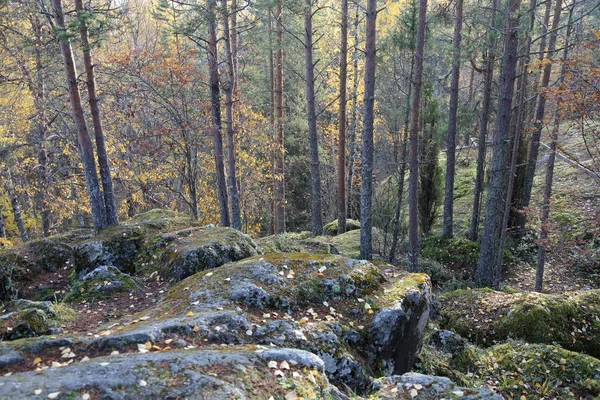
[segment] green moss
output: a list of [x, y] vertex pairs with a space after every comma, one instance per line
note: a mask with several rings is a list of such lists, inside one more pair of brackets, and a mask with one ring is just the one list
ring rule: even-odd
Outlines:
[[385, 308], [390, 306], [397, 302], [398, 300], [403, 298], [411, 291], [415, 290], [423, 293], [431, 284], [429, 276], [423, 273], [412, 273], [410, 274], [402, 275], [401, 278], [395, 279], [389, 284], [385, 288], [382, 295], [378, 296], [377, 305], [380, 308]]
[[[323, 232], [325, 235], [329, 235], [333, 236], [338, 234], [338, 219], [328, 223], [323, 226]], [[346, 232], [360, 229], [360, 221], [355, 220], [351, 219], [346, 219]]]
[[600, 356], [600, 291], [593, 290], [554, 295], [531, 293], [520, 293], [510, 294], [489, 289], [455, 291], [439, 297], [441, 323], [442, 327], [451, 329], [463, 336], [468, 337], [480, 344], [490, 345], [495, 341], [500, 341], [510, 337], [534, 343], [558, 343], [565, 348], [576, 351], [582, 351], [596, 357]]

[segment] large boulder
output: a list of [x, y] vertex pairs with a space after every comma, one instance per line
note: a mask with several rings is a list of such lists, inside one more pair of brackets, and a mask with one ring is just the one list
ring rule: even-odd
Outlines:
[[245, 346], [239, 347], [196, 349], [139, 354], [125, 354], [117, 356], [100, 357], [84, 362], [76, 362], [62, 367], [19, 373], [3, 378], [0, 382], [0, 397], [9, 399], [29, 399], [38, 396], [45, 398], [82, 398], [86, 393], [94, 398], [127, 399], [154, 398], [218, 399], [283, 398], [309, 398], [340, 399], [344, 398], [328, 381], [323, 372], [323, 361], [313, 354], [296, 349], [263, 349]]
[[54, 304], [50, 302], [38, 302], [20, 299], [3, 304], [1, 316], [0, 314], [0, 334], [3, 340], [13, 340], [21, 338], [39, 336], [57, 332], [62, 323], [73, 319], [75, 315], [74, 311], [63, 305]]
[[[338, 234], [338, 221], [337, 219], [333, 221], [324, 225], [323, 228], [323, 233], [326, 235], [334, 236]], [[346, 219], [345, 232], [351, 231], [360, 229], [360, 221], [355, 220], [351, 219]]]
[[439, 297], [439, 307], [440, 323], [443, 328], [450, 329], [480, 345], [491, 345], [496, 341], [502, 341], [508, 338], [520, 339], [532, 343], [557, 343], [569, 350], [584, 352], [595, 357], [600, 357], [600, 290], [593, 290], [560, 294], [520, 293], [508, 293], [484, 289], [469, 289], [451, 292]]
[[96, 268], [81, 278], [74, 280], [70, 289], [63, 300], [66, 302], [71, 302], [85, 300], [89, 300], [93, 301], [103, 299], [112, 298], [116, 292], [136, 292], [141, 290], [140, 284], [131, 276], [122, 272], [114, 266], [108, 266], [104, 265]]
[[366, 391], [370, 385], [370, 373], [373, 369], [386, 374], [403, 373], [411, 367], [419, 351], [430, 306], [430, 284], [427, 275], [401, 273], [366, 262], [333, 255], [297, 253], [282, 253], [254, 257], [228, 264], [213, 270], [200, 272], [177, 284], [153, 310], [137, 317], [137, 323], [128, 327], [117, 327], [112, 335], [95, 339], [89, 345], [95, 349], [123, 348], [136, 343], [152, 342], [173, 336], [219, 344], [251, 344], [299, 348], [316, 354], [324, 360], [326, 373], [332, 382], [347, 385], [360, 392]]
[[285, 233], [264, 237], [257, 240], [258, 245], [267, 253], [286, 253], [297, 252], [319, 254], [340, 254], [328, 238], [322, 237], [313, 237], [311, 232], [306, 231], [297, 233]]

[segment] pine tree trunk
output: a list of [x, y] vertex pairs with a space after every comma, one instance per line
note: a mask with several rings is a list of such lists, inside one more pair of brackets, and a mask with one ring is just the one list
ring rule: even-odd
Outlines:
[[[523, 212], [529, 206], [539, 150], [539, 144], [543, 127], [543, 121], [545, 113], [546, 98], [543, 95], [538, 97], [538, 102], [534, 122], [534, 131], [532, 135], [523, 188], [523, 194], [521, 204], [521, 212], [522, 214], [519, 229], [524, 232], [526, 222], [526, 218]], [[555, 50], [557, 35], [557, 29], [559, 25], [562, 7], [562, 0], [556, 0], [550, 36], [548, 43], [548, 47], [547, 58], [552, 56]], [[549, 86], [552, 64], [548, 63], [544, 67], [541, 84], [542, 90]]]
[[340, 33], [341, 38], [340, 61], [339, 112], [338, 164], [338, 234], [343, 234], [346, 230], [346, 130], [347, 80], [348, 24], [348, 0], [342, 0], [341, 32]]
[[2, 205], [0, 205], [0, 238], [6, 238], [6, 232], [5, 228], [4, 217], [2, 213]]
[[372, 259], [372, 203], [373, 169], [373, 138], [374, 116], [375, 80], [376, 58], [376, 30], [377, 4], [376, 0], [367, 0], [366, 23], [365, 66], [364, 91], [364, 123], [362, 139], [362, 145], [361, 202], [360, 259]]
[[71, 106], [74, 120], [76, 125], [78, 142], [80, 147], [82, 161], [86, 184], [94, 228], [96, 233], [107, 226], [106, 211], [102, 193], [99, 183], [96, 168], [92, 143], [88, 132], [87, 125], [85, 120], [80, 96], [77, 85], [77, 75], [70, 42], [66, 34], [66, 30], [63, 10], [61, 0], [53, 0], [53, 4], [60, 47], [63, 56], [65, 73], [68, 83]]
[[276, 97], [277, 145], [275, 167], [275, 178], [274, 209], [275, 221], [275, 234], [284, 233], [286, 229], [285, 220], [285, 171], [284, 167], [285, 163], [284, 124], [283, 76], [283, 0], [278, 0], [276, 17], [277, 25], [276, 29], [277, 35], [276, 67], [275, 92]]
[[419, 0], [418, 24], [414, 58], [415, 70], [414, 91], [411, 108], [410, 147], [409, 201], [409, 269], [412, 273], [418, 271], [418, 255], [419, 251], [418, 236], [418, 169], [419, 127], [421, 94], [423, 71], [424, 52], [426, 21], [427, 0]]
[[217, 195], [219, 203], [220, 213], [220, 222], [221, 226], [230, 226], [230, 222], [228, 208], [228, 198], [224, 166], [221, 113], [220, 106], [220, 91], [218, 65], [216, 26], [217, 21], [216, 16], [216, 0], [207, 0], [208, 12], [207, 18], [208, 28], [208, 49], [207, 53], [210, 78], [210, 91], [212, 118], [213, 138], [214, 153], [216, 169]]
[[445, 190], [444, 208], [443, 215], [443, 231], [442, 236], [446, 238], [453, 238], [453, 211], [454, 189], [455, 167], [456, 138], [457, 124], [457, 115], [459, 95], [460, 63], [460, 51], [461, 33], [463, 18], [463, 0], [456, 0], [456, 11], [454, 31], [453, 46], [452, 72], [450, 93], [449, 116], [447, 139], [447, 150]]
[[358, 87], [359, 83], [358, 74], [358, 63], [359, 51], [358, 47], [359, 41], [359, 17], [360, 3], [357, 2], [354, 25], [354, 37], [353, 70], [352, 114], [352, 123], [350, 133], [349, 143], [348, 168], [348, 175], [346, 187], [347, 187], [347, 192], [346, 205], [347, 215], [352, 219], [354, 184], [353, 186], [354, 168], [354, 164], [356, 153], [356, 135], [358, 124]]
[[228, 170], [228, 177], [229, 197], [231, 205], [231, 219], [232, 227], [239, 230], [242, 228], [239, 196], [237, 184], [236, 163], [236, 156], [234, 118], [234, 105], [233, 92], [236, 86], [235, 66], [232, 49], [232, 37], [229, 28], [229, 15], [227, 5], [227, 0], [221, 0], [222, 2], [224, 44], [227, 69], [227, 81], [224, 86], [224, 90], [226, 98], [226, 116], [227, 138]]
[[14, 189], [14, 184], [11, 173], [10, 168], [5, 171], [7, 175], [6, 188], [11, 205], [13, 213], [14, 220], [19, 232], [21, 239], [24, 243], [29, 241], [28, 233], [25, 227], [17, 195]]
[[515, 124], [515, 130], [513, 139], [511, 160], [508, 175], [508, 179], [501, 232], [499, 248], [496, 263], [497, 275], [501, 274], [502, 261], [506, 238], [508, 227], [509, 218], [512, 207], [513, 189], [515, 180], [518, 156], [519, 156], [520, 140], [523, 124], [524, 108], [528, 79], [529, 60], [531, 45], [531, 34], [533, 30], [535, 19], [536, 0], [530, 0], [530, 21], [529, 30], [527, 33], [527, 42], [522, 66], [518, 97], [517, 117]]
[[[473, 241], [477, 240], [478, 234], [484, 178], [485, 172], [486, 146], [488, 128], [488, 124], [490, 113], [490, 106], [493, 81], [495, 59], [494, 54], [495, 44], [494, 35], [490, 33], [488, 37], [487, 58], [486, 64], [484, 89], [478, 145], [478, 149], [476, 175], [473, 198], [473, 205], [468, 238]], [[495, 28], [495, 18], [496, 14], [497, 0], [493, 0], [492, 7], [492, 13], [490, 21], [490, 32]]]
[[88, 96], [94, 131], [99, 169], [103, 192], [107, 226], [118, 226], [118, 214], [109, 163], [101, 120], [95, 84], [94, 66], [92, 60], [90, 46], [88, 38], [88, 29], [82, 0], [75, 0], [75, 7], [77, 11], [79, 19], [80, 36], [81, 38]]
[[[275, 130], [275, 81], [274, 60], [274, 56], [272, 38], [272, 21], [271, 17], [272, 11], [270, 8], [268, 11], [268, 24], [269, 46], [269, 61], [270, 87], [269, 85], [270, 93], [270, 122], [271, 132], [274, 136]], [[277, 156], [276, 153], [272, 152], [271, 157], [272, 157], [271, 164], [272, 189], [270, 193], [270, 216], [269, 231], [271, 235], [275, 235], [275, 197], [276, 183], [275, 168]], [[273, 141], [276, 142], [275, 138], [273, 137]]]
[[[556, 155], [558, 136], [561, 119], [560, 110], [563, 100], [560, 92], [555, 103], [553, 129], [551, 135], [550, 154], [547, 162], [545, 182], [544, 197], [542, 209], [539, 246], [538, 251], [536, 274], [535, 291], [542, 292], [546, 250], [548, 240], [549, 228], [549, 220], [552, 191], [554, 168]], [[562, 58], [562, 63], [559, 80], [560, 86], [564, 86], [564, 81], [567, 70], [567, 62], [571, 31], [572, 27], [572, 18], [576, 3], [574, 0], [569, 9], [569, 13], [566, 36]]]
[[500, 278], [495, 267], [495, 262], [497, 258], [503, 216], [504, 204], [498, 199], [504, 199], [506, 194], [505, 177], [509, 143], [509, 134], [517, 59], [519, 14], [520, 0], [510, 0], [506, 25], [504, 50], [502, 68], [500, 94], [494, 141], [494, 150], [492, 162], [492, 168], [486, 205], [486, 212], [483, 235], [475, 277], [476, 283], [494, 287], [498, 286]]
[[314, 81], [313, 44], [312, 19], [312, 0], [305, 0], [306, 6], [304, 17], [304, 33], [306, 80], [307, 114], [309, 138], [309, 151], [311, 167], [311, 187], [312, 197], [311, 199], [312, 231], [315, 236], [321, 236], [323, 231], [322, 214], [321, 179], [318, 146], [317, 124], [315, 104]]

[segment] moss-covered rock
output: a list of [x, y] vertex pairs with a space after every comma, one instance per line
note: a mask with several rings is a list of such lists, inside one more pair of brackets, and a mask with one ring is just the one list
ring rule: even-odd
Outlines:
[[[325, 235], [329, 235], [333, 236], [338, 234], [338, 219], [328, 223], [323, 226], [323, 232]], [[354, 230], [360, 230], [360, 221], [355, 220], [351, 219], [346, 219], [346, 232]]]
[[502, 341], [510, 337], [533, 343], [557, 343], [569, 350], [584, 352], [596, 357], [600, 356], [600, 291], [593, 290], [556, 295], [533, 293], [515, 293], [511, 294], [485, 289], [459, 290], [439, 297], [440, 321], [442, 327], [453, 330], [462, 336], [467, 337], [480, 345], [491, 345], [495, 341]]
[[[261, 253], [262, 249], [247, 235], [239, 231], [229, 228], [209, 226], [189, 229], [162, 234], [153, 238], [155, 250], [150, 249], [150, 253], [161, 254], [156, 259], [152, 260], [144, 267], [147, 271], [152, 264], [157, 265], [160, 275], [166, 280], [177, 282], [197, 272], [218, 267], [226, 263], [254, 256]], [[158, 259], [158, 263], [152, 262]]]
[[147, 398], [178, 398], [223, 400], [235, 398], [240, 399], [295, 398], [332, 400], [344, 398], [335, 387], [330, 385], [323, 371], [323, 361], [313, 354], [293, 349], [260, 349], [253, 346], [236, 346], [238, 347], [196, 349], [142, 354], [126, 354], [108, 357], [99, 357], [83, 363], [79, 362], [59, 368], [49, 368], [42, 373], [36, 372], [17, 373], [2, 380], [2, 397], [13, 399], [30, 399], [40, 387], [42, 398], [48, 398], [50, 393], [58, 393], [63, 399], [80, 398], [86, 393], [102, 398], [136, 399]]
[[485, 388], [468, 388], [460, 387], [445, 377], [426, 375], [412, 372], [399, 376], [394, 376], [378, 379], [374, 385], [375, 392], [367, 398], [370, 400], [381, 399], [404, 399], [411, 400], [415, 398], [426, 400], [451, 399], [484, 400], [502, 400], [502, 397], [490, 390]]
[[89, 301], [94, 301], [102, 299], [112, 298], [116, 292], [134, 292], [138, 291], [142, 288], [135, 279], [129, 275], [112, 266], [100, 266], [91, 271], [80, 279], [75, 278], [71, 285], [71, 288], [64, 298], [64, 302]]
[[3, 309], [4, 314], [0, 316], [0, 331], [4, 340], [13, 340], [28, 337], [38, 336], [50, 333], [52, 328], [58, 328], [62, 323], [74, 318], [75, 312], [67, 307], [63, 305], [54, 304], [49, 302], [35, 302], [21, 299], [13, 301], [4, 304]]
[[[340, 254], [351, 258], [360, 259], [360, 229], [349, 231], [343, 234], [331, 237], [331, 242]], [[383, 251], [384, 239], [382, 231], [377, 228], [372, 228], [372, 245], [374, 254], [380, 253]]]
[[306, 231], [297, 233], [286, 233], [264, 237], [257, 240], [258, 245], [267, 253], [289, 253], [293, 252], [329, 254], [338, 254], [329, 237], [313, 237], [311, 232]]
[[120, 334], [110, 338], [99, 338], [94, 346], [102, 348], [152, 340], [174, 333], [185, 336], [199, 336], [211, 343], [278, 345], [303, 349], [319, 355], [325, 362], [327, 374], [333, 382], [347, 385], [362, 393], [370, 386], [370, 371], [374, 369], [384, 373], [394, 373], [408, 369], [419, 351], [424, 327], [429, 312], [430, 292], [429, 279], [424, 275], [412, 275], [393, 270], [392, 266], [379, 267], [371, 263], [333, 255], [298, 253], [280, 253], [258, 256], [227, 264], [213, 270], [200, 272], [178, 283], [148, 316], [148, 322], [124, 329]]

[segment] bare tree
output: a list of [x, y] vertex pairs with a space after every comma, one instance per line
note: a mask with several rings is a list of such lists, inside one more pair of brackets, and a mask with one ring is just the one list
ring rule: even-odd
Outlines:
[[275, 74], [276, 119], [277, 129], [277, 148], [275, 158], [274, 215], [274, 221], [275, 233], [284, 233], [286, 229], [285, 220], [285, 189], [284, 162], [285, 154], [284, 131], [284, 112], [283, 89], [283, 0], [278, 0], [276, 12], [276, 26], [277, 44]]

